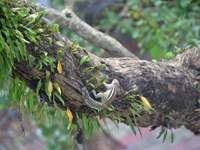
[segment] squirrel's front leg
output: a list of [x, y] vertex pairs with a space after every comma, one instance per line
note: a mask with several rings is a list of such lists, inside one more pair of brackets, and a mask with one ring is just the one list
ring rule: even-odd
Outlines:
[[95, 90], [92, 90], [92, 92], [95, 98], [98, 99], [96, 98], [101, 98], [101, 103], [103, 103], [106, 99], [105, 94], [103, 93], [98, 93], [97, 95]]

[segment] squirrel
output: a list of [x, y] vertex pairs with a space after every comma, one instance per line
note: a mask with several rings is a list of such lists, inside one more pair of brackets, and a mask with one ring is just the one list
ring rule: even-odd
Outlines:
[[92, 92], [95, 98], [101, 98], [101, 103], [98, 102], [91, 98], [88, 91], [86, 87], [84, 87], [80, 90], [82, 90], [82, 95], [85, 103], [91, 108], [93, 108], [99, 110], [103, 109], [106, 105], [110, 104], [114, 99], [119, 88], [119, 83], [117, 79], [114, 79], [111, 84], [106, 84], [104, 81], [103, 83], [107, 90], [103, 93], [98, 93], [97, 95], [95, 90], [92, 90]]

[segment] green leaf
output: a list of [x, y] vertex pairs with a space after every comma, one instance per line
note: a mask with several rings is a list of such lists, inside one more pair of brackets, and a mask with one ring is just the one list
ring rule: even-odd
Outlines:
[[24, 91], [28, 89], [27, 88], [25, 81], [22, 81], [22, 85], [21, 83], [22, 88]]
[[46, 12], [47, 11], [42, 11], [41, 13], [40, 11], [41, 15], [37, 18], [36, 22], [38, 23], [41, 19], [43, 16], [44, 18], [44, 16]]
[[77, 44], [77, 40], [74, 40], [71, 46], [72, 48], [76, 47]]
[[88, 132], [85, 133], [86, 139], [89, 139], [90, 130], [91, 120], [89, 119], [87, 119], [88, 123], [87, 121], [88, 127]]
[[16, 77], [14, 80], [14, 86], [18, 88], [19, 82], [19, 80], [20, 82], [19, 77]]
[[115, 109], [115, 107], [111, 104], [108, 105], [113, 109]]
[[19, 106], [20, 104], [20, 111], [22, 116], [22, 120], [24, 120], [24, 111], [25, 113], [24, 106], [24, 99], [21, 99], [20, 102]]
[[60, 18], [61, 17], [57, 17], [57, 18], [53, 20], [53, 21], [48, 24], [48, 26], [51, 26], [56, 20]]
[[62, 53], [63, 52], [58, 52], [58, 58], [62, 61], [63, 56]]
[[52, 38], [51, 37], [46, 37], [49, 39], [49, 43], [51, 46], [52, 42]]
[[167, 52], [165, 55], [166, 60], [167, 59], [171, 59], [175, 57], [175, 54], [172, 52]]
[[90, 125], [90, 129], [88, 137], [89, 141], [91, 138], [94, 127], [94, 124], [90, 118], [91, 122], [90, 120], [91, 124]]
[[96, 126], [97, 126], [99, 130], [99, 133], [101, 136], [103, 132], [100, 124], [97, 118], [95, 118], [96, 122]]
[[104, 63], [98, 71], [97, 71], [95, 75], [98, 75], [105, 65]]
[[93, 81], [100, 75], [98, 74], [97, 74], [93, 76], [88, 80], [88, 82]]
[[99, 83], [103, 83], [105, 80], [105, 78], [106, 80], [108, 76], [105, 77], [99, 81]]
[[104, 123], [105, 127], [106, 125], [107, 130], [107, 134], [108, 134], [109, 128], [105, 119], [105, 117], [102, 117], [102, 119]]
[[98, 114], [96, 110], [94, 109], [92, 110], [95, 112], [93, 113]]
[[33, 55], [29, 54], [29, 66], [32, 67], [33, 63], [36, 59]]
[[79, 121], [79, 116], [77, 112], [75, 112], [77, 120], [78, 123]]
[[54, 94], [57, 98], [58, 96], [58, 98], [62, 103], [64, 107], [65, 105], [65, 103], [63, 99], [62, 98], [58, 93], [54, 92]]
[[190, 40], [196, 44], [194, 45], [198, 45], [198, 44], [200, 41], [199, 41], [196, 39], [194, 39]]
[[[115, 119], [114, 118], [116, 117], [110, 117], [110, 119], [111, 119], [118, 129], [119, 131], [119, 127]], [[111, 115], [112, 115], [112, 114], [111, 113]]]
[[39, 93], [39, 91], [41, 87], [41, 79], [40, 79], [37, 85], [36, 92], [37, 96]]
[[131, 129], [135, 136], [136, 136], [136, 132], [133, 124], [129, 116], [126, 114], [126, 117], [129, 124], [131, 128]]
[[30, 103], [30, 108], [33, 112], [34, 110], [34, 105], [33, 98], [33, 94], [29, 91], [27, 97], [28, 97], [29, 105]]
[[95, 68], [93, 67], [89, 67], [85, 69], [84, 69], [82, 73], [86, 72], [87, 70], [92, 68], [93, 69]]
[[165, 115], [161, 118], [168, 118], [172, 120], [174, 120], [171, 116], [167, 115]]
[[63, 45], [60, 41], [56, 41], [56, 42], [58, 45], [63, 47]]
[[82, 116], [83, 122], [85, 129], [85, 130], [86, 135], [89, 131], [87, 119], [85, 114], [83, 112]]
[[46, 71], [46, 79], [48, 82], [50, 74], [50, 73], [47, 69]]
[[200, 105], [200, 99], [199, 97], [198, 102]]
[[79, 67], [84, 63], [88, 56], [84, 56], [81, 60], [79, 66]]
[[96, 119], [94, 117], [90, 116], [91, 123], [93, 124], [93, 128], [96, 133]]
[[31, 5], [26, 9], [27, 10], [23, 13], [27, 15], [30, 11], [31, 9]]
[[133, 91], [136, 91], [133, 89], [131, 90], [130, 90], [123, 95], [122, 97], [126, 96], [127, 94]]
[[142, 117], [134, 110], [135, 109], [129, 108], [131, 111], [134, 117], [136, 114], [138, 117]]
[[165, 142], [167, 135], [167, 134], [168, 133], [166, 129], [164, 136], [163, 137], [163, 144]]
[[91, 68], [90, 71], [89, 69], [86, 76], [86, 78], [88, 74], [89, 76], [89, 74], [94, 68], [95, 67]]
[[85, 60], [87, 62], [93, 62], [92, 58], [90, 57]]
[[158, 58], [161, 56], [162, 52], [161, 48], [157, 45], [156, 45], [150, 49], [150, 52], [153, 58], [157, 59]]
[[58, 111], [59, 109], [56, 102], [55, 101], [55, 96], [53, 94], [53, 100], [54, 106]]
[[152, 62], [157, 63], [157, 60], [156, 59], [152, 59]]
[[107, 113], [105, 107], [103, 110], [103, 114], [107, 117]]
[[135, 115], [133, 115], [134, 119], [134, 121], [137, 127], [139, 132], [140, 132], [141, 138], [142, 136], [142, 134], [139, 126], [136, 119]]
[[174, 135], [172, 131], [171, 132], [171, 143], [175, 142], [174, 141]]
[[94, 88], [96, 88], [96, 86], [91, 83], [87, 83], [87, 85], [89, 85]]
[[50, 115], [49, 106], [46, 104], [44, 104], [45, 111], [47, 115], [48, 121], [49, 119], [49, 124], [51, 122]]
[[51, 99], [48, 88], [49, 83], [48, 79], [46, 82], [45, 80], [45, 91], [50, 101], [51, 101]]
[[157, 139], [160, 138], [165, 131], [165, 130], [162, 126], [162, 128], [157, 138]]
[[121, 118], [119, 114], [117, 114], [118, 121], [121, 122]]

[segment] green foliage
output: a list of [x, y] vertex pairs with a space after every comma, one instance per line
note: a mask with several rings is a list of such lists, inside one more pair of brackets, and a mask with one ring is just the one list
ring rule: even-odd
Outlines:
[[[45, 116], [45, 111], [50, 122], [49, 110], [47, 104], [42, 101], [38, 100], [37, 96], [26, 85], [24, 81], [20, 81], [19, 77], [13, 78], [11, 82], [9, 76], [13, 76], [12, 71], [13, 67], [15, 70], [14, 61], [28, 60], [31, 68], [36, 60], [36, 57], [30, 54], [27, 56], [26, 45], [24, 44], [35, 43], [35, 51], [37, 51], [41, 54], [37, 60], [38, 63], [37, 66], [40, 70], [43, 66], [43, 65], [50, 66], [52, 72], [54, 71], [56, 59], [51, 56], [47, 56], [49, 55], [45, 52], [38, 51], [37, 44], [38, 46], [37, 40], [41, 40], [41, 37], [46, 37], [50, 35], [44, 34], [44, 32], [48, 25], [48, 29], [54, 31], [52, 32], [57, 32], [57, 28], [51, 24], [40, 26], [39, 22], [45, 13], [44, 11], [40, 12], [36, 12], [33, 14], [29, 14], [31, 7], [25, 8], [24, 6], [24, 2], [18, 4], [17, 8], [8, 8], [5, 6], [9, 3], [13, 3], [17, 1], [10, 1], [2, 0], [0, 3], [0, 8], [2, 13], [0, 15], [0, 67], [0, 88], [4, 84], [8, 86], [8, 95], [12, 102], [10, 108], [12, 109], [15, 104], [19, 107], [23, 119], [25, 111], [31, 112], [36, 120], [36, 125], [41, 118]], [[48, 87], [50, 72], [46, 70], [46, 80], [45, 84], [47, 88], [45, 89], [48, 94]], [[37, 85], [36, 91], [37, 95], [42, 85], [42, 79], [40, 79]], [[64, 102], [60, 97], [55, 94], [62, 103]], [[52, 39], [48, 37], [51, 45]], [[61, 114], [61, 111], [58, 112]]]
[[62, 103], [64, 107], [65, 105], [64, 100], [62, 98], [58, 93], [54, 92], [54, 94]]
[[129, 124], [133, 133], [134, 133], [135, 136], [136, 134], [136, 132], [133, 124], [129, 116], [126, 114], [126, 117]]
[[[100, 135], [102, 135], [103, 131], [102, 132], [102, 128], [99, 122], [98, 117], [95, 117], [95, 116], [91, 114], [86, 116], [84, 112], [82, 115], [83, 123], [85, 131], [86, 138], [90, 140], [92, 135], [93, 129], [96, 132], [97, 127], [99, 130]], [[103, 121], [104, 125], [107, 129], [107, 134], [109, 130], [109, 127], [108, 126], [105, 118], [107, 118], [107, 117], [111, 119], [114, 123], [118, 129], [119, 129], [118, 125], [121, 120], [121, 118], [118, 114], [117, 116], [111, 113], [109, 114], [107, 114], [107, 111], [104, 107], [103, 112], [103, 114], [98, 114], [96, 110], [94, 108], [93, 110], [96, 115], [99, 115], [101, 120]], [[76, 116], [79, 121], [79, 117], [77, 113], [76, 112]]]
[[101, 118], [104, 124], [104, 127], [105, 125], [107, 129], [107, 133], [108, 135], [109, 128], [107, 124], [106, 120], [104, 116], [101, 117], [103, 118]]
[[167, 118], [171, 120], [174, 120], [171, 116], [167, 115], [165, 115], [161, 118], [163, 119]]
[[[168, 134], [168, 132], [166, 128], [162, 127], [162, 128], [157, 138], [157, 139], [160, 138], [163, 134], [163, 143], [164, 143]], [[172, 129], [171, 131], [171, 143], [175, 142], [174, 141], [174, 135]]]
[[187, 0], [177, 0], [175, 3], [171, 1], [151, 0], [147, 0], [141, 1], [139, 0], [129, 1], [128, 5], [126, 4], [127, 9], [119, 15], [120, 7], [116, 7], [120, 4], [118, 3], [110, 8], [106, 7], [103, 14], [105, 18], [100, 20], [100, 29], [108, 31], [108, 29], [112, 30], [114, 29], [116, 33], [129, 34], [133, 39], [137, 39], [138, 45], [141, 49], [141, 54], [145, 51], [149, 51], [152, 57], [156, 59], [162, 56], [165, 57], [167, 52], [172, 52], [174, 48], [174, 45], [179, 45], [180, 47], [184, 47], [191, 44], [191, 39], [199, 39], [200, 37], [199, 33], [200, 27], [200, 21], [198, 11], [200, 8], [200, 1], [190, 2]]
[[192, 41], [199, 49], [200, 47], [200, 41], [196, 39], [192, 39]]
[[200, 104], [200, 99], [198, 99], [198, 103]]
[[[163, 143], [164, 143], [168, 134], [168, 130], [167, 132], [168, 128], [162, 126], [162, 128], [157, 138], [157, 139], [161, 137], [163, 134]], [[166, 119], [173, 120], [174, 120], [171, 116], [167, 115], [165, 115], [162, 117], [162, 121], [166, 121]], [[170, 129], [171, 133], [171, 143], [175, 142], [174, 141], [174, 135], [172, 129]], [[179, 128], [178, 126], [177, 128]]]
[[56, 68], [55, 64], [56, 60], [55, 58], [51, 56], [47, 56], [47, 54], [41, 54], [39, 59], [38, 60], [38, 65], [37, 63], [36, 68], [39, 68], [39, 70], [42, 69], [44, 63], [46, 66], [50, 66], [52, 71], [54, 72], [54, 68]]
[[[29, 66], [33, 67], [34, 63], [37, 63], [36, 68], [42, 69], [43, 66], [50, 66], [52, 72], [54, 72], [56, 59], [52, 56], [48, 56], [48, 53], [40, 51], [37, 46], [38, 45], [37, 40], [41, 40], [41, 36], [46, 38], [49, 40], [49, 44], [52, 44], [52, 38], [47, 34], [43, 34], [47, 27], [51, 32], [57, 32], [58, 26], [51, 23], [42, 27], [39, 22], [46, 12], [37, 12], [33, 14], [29, 14], [30, 8], [32, 7], [25, 8], [22, 3], [16, 8], [6, 9], [6, 4], [5, 0], [0, 2], [0, 7], [4, 12], [4, 14], [0, 14], [1, 16], [0, 21], [0, 25], [2, 28], [0, 32], [0, 86], [2, 86], [2, 83], [9, 83], [9, 75], [12, 75], [12, 67], [14, 67], [14, 58], [19, 62], [24, 59], [29, 61]], [[40, 124], [45, 120], [44, 118], [48, 119], [49, 123], [51, 123], [58, 116], [63, 126], [67, 120], [69, 125], [69, 119], [63, 119], [67, 116], [65, 111], [61, 110], [58, 106], [55, 99], [56, 98], [65, 106], [64, 100], [62, 98], [59, 94], [50, 90], [50, 88], [54, 89], [51, 84], [50, 77], [51, 72], [46, 70], [46, 79], [40, 79], [37, 84], [36, 92], [38, 95], [43, 83], [45, 86], [45, 91], [50, 101], [52, 101], [56, 110], [52, 116], [52, 110], [50, 110], [48, 106], [44, 100], [38, 100], [37, 96], [26, 85], [24, 81], [20, 81], [19, 77], [13, 78], [9, 85], [9, 96], [12, 101], [11, 109], [16, 103], [20, 110], [23, 118], [26, 110], [29, 112], [32, 112], [33, 116], [36, 125], [39, 123], [43, 129], [44, 133], [47, 137], [54, 134], [47, 131], [45, 126]], [[98, 128], [101, 134], [103, 133], [101, 126], [97, 118], [90, 116], [88, 120], [84, 114], [83, 119], [86, 133], [86, 137], [90, 139], [92, 134], [92, 131]], [[81, 49], [77, 44], [76, 40], [70, 45], [63, 45], [59, 42], [56, 43], [62, 47], [58, 50], [58, 54], [60, 61], [62, 58], [61, 52], [66, 50], [64, 48], [71, 47], [71, 51], [70, 55], [75, 54], [76, 56]], [[36, 57], [30, 54], [29, 54], [27, 58], [26, 44], [32, 43], [30, 42], [35, 43], [35, 51], [39, 52], [40, 56], [36, 58]], [[86, 62], [90, 62], [91, 58], [84, 57], [80, 62], [80, 66]], [[63, 143], [66, 138], [60, 138], [65, 135], [61, 135], [58, 139], [53, 139], [58, 142], [58, 143], [63, 140]], [[94, 76], [97, 76], [100, 72], [104, 66], [103, 64]], [[104, 116], [103, 121], [106, 127], [107, 125], [106, 121]], [[105, 76], [100, 82], [102, 83], [106, 78]], [[93, 81], [96, 79], [94, 78], [88, 80]], [[55, 146], [50, 144], [49, 144], [50, 147]], [[35, 30], [35, 27], [40, 28]], [[22, 18], [25, 21], [21, 21]], [[50, 130], [53, 131], [52, 127]], [[96, 67], [96, 65], [91, 71]], [[34, 23], [34, 26], [31, 25]], [[75, 115], [78, 117], [78, 114]]]
[[96, 65], [92, 67], [87, 67], [89, 68], [84, 69], [82, 73], [86, 72], [87, 70], [86, 77], [87, 77], [93, 69], [99, 66], [101, 66], [98, 71], [94, 74], [95, 75], [90, 78], [91, 79], [86, 80], [87, 85], [89, 85], [93, 87], [94, 88], [96, 88], [100, 86], [101, 84], [102, 86], [102, 84], [105, 80], [107, 77], [107, 76], [102, 78], [99, 83], [95, 84], [92, 84], [93, 81], [99, 76], [101, 76], [99, 74], [105, 65], [105, 64], [101, 65]]
[[[44, 108], [47, 108], [48, 110], [48, 117], [50, 118], [44, 117], [38, 124], [39, 128], [41, 129], [44, 140], [46, 143], [46, 149], [51, 150], [56, 150], [67, 149], [71, 150], [73, 146], [73, 142], [71, 139], [75, 133], [76, 127], [75, 125], [72, 125], [71, 130], [68, 130], [67, 128], [68, 124], [67, 119], [63, 119], [65, 120], [62, 122], [60, 120], [60, 114], [63, 118], [66, 117], [66, 113], [63, 111], [59, 114], [57, 110], [48, 107], [48, 106]], [[52, 120], [51, 123], [48, 123], [49, 118]]]
[[100, 129], [99, 130], [100, 135], [102, 135], [103, 131], [102, 133], [102, 129], [101, 126], [98, 120], [99, 119], [92, 116], [88, 117], [88, 120], [86, 117], [84, 113], [83, 112], [83, 116], [82, 117], [85, 129], [86, 138], [89, 139], [91, 139], [91, 137], [93, 130], [96, 132], [96, 128]]
[[[131, 103], [131, 107], [129, 107], [129, 109], [132, 114], [134, 121], [134, 122], [137, 127], [139, 131], [141, 136], [142, 136], [142, 134], [136, 119], [136, 117], [142, 117], [136, 112], [139, 111], [141, 109], [145, 110], [146, 111], [150, 114], [151, 114], [151, 111], [155, 111], [156, 112], [153, 108], [147, 105], [147, 101], [146, 103], [142, 102], [142, 100], [137, 100], [138, 97], [142, 98], [138, 95], [133, 94], [131, 95], [129, 94], [132, 92], [134, 92], [134, 90], [130, 90], [124, 94], [123, 97], [128, 100], [129, 100], [130, 105]], [[133, 124], [132, 121], [128, 115], [126, 113], [126, 117], [129, 124], [134, 134], [136, 135], [136, 132]]]
[[84, 56], [81, 60], [79, 66], [79, 67], [85, 62], [91, 62], [92, 60], [92, 58], [88, 58], [88, 56]]
[[173, 47], [176, 48], [172, 51], [166, 53], [165, 56], [166, 59], [170, 59], [175, 58], [177, 54], [182, 52], [186, 50], [188, 49], [186, 48], [188, 48], [192, 45], [188, 45], [187, 47], [183, 48], [179, 48], [175, 46]]
[[[70, 55], [74, 54], [77, 55], [78, 55], [78, 49], [81, 50], [81, 48], [77, 45], [77, 41], [75, 40], [74, 40], [71, 46], [71, 50]], [[78, 48], [77, 49], [77, 47], [78, 47]]]

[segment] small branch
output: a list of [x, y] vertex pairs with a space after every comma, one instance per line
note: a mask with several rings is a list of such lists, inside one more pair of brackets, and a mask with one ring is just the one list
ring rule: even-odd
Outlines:
[[45, 17], [52, 20], [58, 18], [56, 17], [60, 17], [56, 20], [56, 22], [73, 31], [86, 40], [91, 43], [99, 47], [104, 49], [106, 51], [111, 54], [115, 57], [131, 57], [136, 60], [138, 60], [139, 59], [124, 47], [116, 40], [113, 38], [101, 32], [96, 30], [92, 27], [87, 24], [79, 18], [77, 17], [75, 13], [68, 9], [65, 9], [65, 13], [60, 12], [52, 8], [47, 7], [39, 3], [35, 3], [36, 7], [38, 7], [38, 11], [41, 11], [46, 10], [46, 12]]
[[121, 12], [119, 14], [120, 18], [124, 16], [126, 16], [128, 7], [129, 7], [129, 4], [130, 0], [127, 0], [125, 5]]
[[63, 11], [66, 9], [68, 9], [72, 11], [73, 11], [74, 0], [65, 0], [65, 9], [61, 12], [65, 13]]

